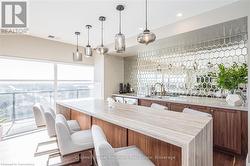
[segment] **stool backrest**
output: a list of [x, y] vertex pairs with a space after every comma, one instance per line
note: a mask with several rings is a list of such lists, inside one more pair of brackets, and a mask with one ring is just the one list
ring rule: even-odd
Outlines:
[[55, 120], [56, 116], [54, 112], [54, 111], [49, 108], [50, 109], [48, 109], [44, 112], [44, 116], [46, 124], [49, 137], [53, 137], [56, 136], [55, 125]]
[[38, 127], [44, 126], [46, 125], [45, 123], [44, 114], [44, 110], [41, 105], [40, 103], [35, 103], [37, 104], [33, 105], [33, 112], [37, 128]]
[[108, 143], [105, 135], [103, 131], [99, 126], [95, 125], [93, 125], [92, 128], [92, 135], [94, 143], [95, 150], [98, 166], [119, 166], [118, 160], [117, 159], [115, 155], [115, 152], [111, 145]]
[[55, 124], [55, 128], [58, 142], [58, 146], [61, 153], [64, 154], [65, 149], [69, 149], [71, 147], [67, 147], [71, 145], [70, 143], [72, 142], [71, 138], [71, 134], [69, 129], [68, 128], [67, 122], [64, 116], [60, 114], [58, 114], [56, 115]]
[[151, 109], [152, 108], [160, 110], [168, 110], [168, 107], [155, 103], [152, 103], [151, 105]]
[[192, 109], [188, 108], [184, 108], [183, 111], [183, 113], [193, 114], [194, 115], [205, 117], [211, 117], [212, 115], [208, 113], [206, 113]]

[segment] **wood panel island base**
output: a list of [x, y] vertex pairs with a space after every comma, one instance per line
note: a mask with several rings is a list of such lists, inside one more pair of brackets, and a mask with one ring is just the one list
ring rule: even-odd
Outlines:
[[110, 144], [114, 147], [121, 147], [135, 145], [146, 154], [153, 163], [158, 166], [212, 166], [213, 157], [212, 146], [212, 118], [206, 117], [199, 117], [178, 112], [165, 111], [161, 111], [146, 107], [116, 103], [114, 108], [109, 108], [107, 103], [103, 100], [93, 99], [81, 99], [79, 100], [70, 100], [57, 102], [57, 113], [61, 113], [65, 115], [67, 119], [74, 119], [78, 121], [82, 129], [88, 129], [93, 124], [99, 125], [103, 130]]

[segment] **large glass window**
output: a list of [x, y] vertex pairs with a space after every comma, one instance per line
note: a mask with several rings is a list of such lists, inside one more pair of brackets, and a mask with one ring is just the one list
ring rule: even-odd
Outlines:
[[66, 99], [75, 98], [92, 97], [93, 95], [93, 90], [94, 70], [93, 66], [80, 66], [72, 65], [58, 64], [57, 67], [58, 75], [57, 73], [58, 78], [57, 83], [57, 99]]
[[[32, 106], [37, 102], [48, 105], [48, 104], [53, 105], [55, 100], [68, 99], [80, 98], [93, 96], [93, 90], [94, 70], [93, 66], [76, 65], [68, 64], [62, 64], [52, 63], [46, 62], [30, 61], [15, 59], [10, 59], [0, 58], [0, 117], [4, 117], [5, 122], [10, 122], [14, 123], [17, 121], [28, 119], [32, 119], [33, 115]], [[54, 96], [55, 93], [58, 96]]]

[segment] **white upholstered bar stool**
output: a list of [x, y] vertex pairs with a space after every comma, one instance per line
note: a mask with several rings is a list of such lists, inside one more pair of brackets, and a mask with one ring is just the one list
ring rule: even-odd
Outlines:
[[207, 117], [211, 117], [212, 115], [208, 113], [203, 112], [188, 108], [184, 108], [183, 111], [183, 113], [186, 113], [198, 116]]
[[[90, 159], [92, 162], [92, 149], [94, 148], [91, 130], [87, 130], [73, 131], [69, 126], [65, 117], [61, 114], [57, 114], [56, 117], [55, 124], [55, 128], [60, 155], [63, 158], [69, 155], [74, 155], [76, 154], [78, 158], [77, 161], [73, 161], [74, 163], [76, 162], [80, 162], [81, 159], [80, 152], [84, 152], [89, 151], [91, 156], [90, 155], [91, 159]], [[66, 163], [61, 163], [57, 165], [68, 165], [73, 164], [68, 162]], [[52, 157], [50, 156], [49, 160]]]
[[95, 151], [96, 155], [96, 159], [98, 164], [98, 166], [154, 166], [154, 165], [136, 146], [132, 146], [121, 148], [112, 148], [112, 146], [108, 143], [105, 135], [100, 127], [96, 125], [92, 125], [92, 134], [94, 142]]
[[168, 107], [155, 103], [152, 103], [151, 105], [151, 109], [152, 108], [160, 110], [168, 110]]
[[[56, 136], [55, 123], [56, 115], [54, 110], [50, 107], [48, 109], [44, 111], [44, 116], [46, 124], [49, 137], [54, 137]], [[80, 127], [79, 123], [75, 120], [68, 120], [66, 121], [69, 127], [72, 132], [80, 131]]]
[[[55, 121], [56, 116], [55, 112], [51, 107], [47, 107], [45, 110], [41, 104], [40, 107], [43, 111], [43, 116], [45, 120], [48, 136], [49, 136], [50, 140], [43, 142], [39, 143], [36, 149], [35, 156], [39, 156], [41, 155], [54, 153], [58, 153], [59, 149], [57, 148], [47, 150], [43, 151], [38, 151], [40, 146], [42, 146], [55, 143], [57, 142], [56, 138]], [[75, 120], [68, 120], [67, 122], [72, 133], [73, 132], [80, 131], [80, 127], [77, 121]]]
[[41, 127], [45, 127], [46, 123], [45, 125], [44, 114], [44, 110], [41, 105], [40, 103], [36, 103], [33, 107], [33, 112], [35, 120], [36, 125], [38, 128]]

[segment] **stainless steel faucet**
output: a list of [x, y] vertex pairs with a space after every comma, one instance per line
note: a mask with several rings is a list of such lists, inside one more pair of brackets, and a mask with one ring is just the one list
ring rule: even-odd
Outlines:
[[[160, 83], [158, 82], [154, 84], [154, 90], [153, 94], [156, 96], [162, 96], [166, 95], [166, 93], [163, 83]], [[160, 91], [157, 91], [157, 87], [156, 89], [157, 85], [160, 86]]]

